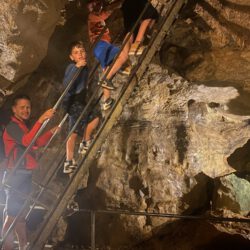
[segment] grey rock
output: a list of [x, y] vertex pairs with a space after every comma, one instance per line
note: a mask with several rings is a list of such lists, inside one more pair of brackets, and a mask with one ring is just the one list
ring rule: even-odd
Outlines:
[[0, 75], [12, 82], [14, 82], [24, 76], [34, 71], [38, 66], [47, 53], [48, 41], [54, 30], [60, 17], [60, 11], [63, 7], [66, 1], [67, 0], [57, 0], [53, 1], [45, 0], [40, 0], [36, 1], [30, 0], [22, 0], [14, 1], [8, 0], [2, 2], [0, 9], [0, 18], [1, 22], [0, 33]]

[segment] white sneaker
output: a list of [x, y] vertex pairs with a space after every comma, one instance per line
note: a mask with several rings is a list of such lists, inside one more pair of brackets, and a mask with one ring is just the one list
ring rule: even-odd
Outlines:
[[138, 55], [141, 55], [146, 47], [147, 46], [140, 45], [140, 43], [136, 42], [132, 44], [130, 49], [129, 51], [129, 55], [136, 55], [134, 56]]
[[128, 65], [128, 66], [122, 69], [121, 68], [119, 72], [124, 75], [128, 75], [126, 76], [130, 75], [130, 74], [132, 70], [132, 66], [130, 65]]
[[72, 173], [77, 167], [77, 165], [74, 160], [67, 161], [67, 159], [64, 163], [64, 166], [63, 173], [68, 174]]
[[79, 146], [78, 153], [83, 155], [86, 154], [86, 153], [92, 142], [91, 138], [90, 140], [86, 141], [82, 141]]
[[114, 99], [110, 98], [108, 98], [108, 99], [101, 103], [101, 106], [102, 110], [106, 111], [107, 110], [111, 108], [114, 102]]

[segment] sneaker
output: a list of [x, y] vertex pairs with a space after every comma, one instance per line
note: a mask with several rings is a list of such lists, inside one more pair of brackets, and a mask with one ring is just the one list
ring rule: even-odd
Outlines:
[[110, 109], [112, 106], [114, 102], [114, 99], [110, 98], [108, 98], [108, 99], [101, 103], [101, 107], [103, 111], [104, 109], [104, 111]]
[[72, 160], [68, 161], [66, 161], [64, 162], [64, 166], [63, 173], [68, 174], [72, 173], [77, 167], [76, 163]]
[[128, 65], [128, 66], [122, 69], [120, 69], [120, 73], [126, 75], [130, 75], [130, 74], [132, 70], [132, 66], [130, 65]]
[[86, 141], [82, 141], [79, 146], [78, 153], [83, 155], [86, 154], [87, 151], [92, 142], [91, 138], [90, 140]]
[[112, 82], [113, 81], [107, 80], [109, 79], [105, 79], [100, 81], [102, 82], [100, 83], [102, 87], [110, 90], [114, 90], [115, 88]]
[[136, 42], [132, 44], [130, 49], [129, 51], [129, 55], [141, 55], [146, 47], [144, 46], [140, 46], [140, 43], [138, 42]]

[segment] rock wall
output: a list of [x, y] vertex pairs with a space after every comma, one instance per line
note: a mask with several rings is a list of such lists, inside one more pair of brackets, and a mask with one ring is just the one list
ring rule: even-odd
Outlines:
[[[250, 78], [249, 73], [249, 1], [206, 0], [196, 1], [190, 0], [171, 30], [159, 54], [161, 66], [152, 64], [127, 104], [118, 123], [101, 149], [102, 153], [91, 169], [87, 187], [79, 191], [75, 198], [81, 208], [110, 208], [129, 209], [137, 211], [179, 213], [205, 213], [212, 210], [216, 215], [247, 217], [250, 211], [249, 190], [249, 159], [238, 152], [240, 148], [249, 153], [249, 121], [250, 107], [248, 94]], [[0, 63], [0, 86], [5, 88], [10, 84], [17, 85], [21, 79], [28, 75], [30, 82], [23, 89], [27, 93], [31, 90], [37, 110], [37, 114], [55, 102], [61, 90], [60, 83], [66, 58], [66, 39], [81, 38], [86, 34], [86, 29], [77, 18], [72, 22], [73, 11], [61, 28], [57, 30], [50, 42], [47, 56], [40, 67], [38, 66], [47, 52], [49, 39], [60, 17], [60, 11], [67, 1], [61, 0], [50, 1], [46, 0], [8, 0], [1, 5], [0, 16], [3, 24], [0, 29], [1, 58]], [[177, 232], [180, 227], [169, 219], [142, 217], [123, 216], [97, 216], [97, 240], [99, 245], [112, 246], [116, 249], [122, 245], [148, 239], [165, 226]], [[89, 241], [89, 217], [77, 213], [68, 218], [67, 236], [63, 239], [71, 244], [82, 245]], [[224, 223], [216, 226], [218, 230], [231, 234], [237, 234], [249, 239], [249, 225], [237, 223]], [[171, 72], [176, 71], [192, 81], [187, 81]], [[190, 228], [184, 228], [181, 235], [187, 243], [186, 233]], [[58, 71], [57, 80], [51, 79], [51, 75], [54, 71]], [[125, 81], [119, 77], [115, 81], [120, 82]], [[166, 236], [169, 241], [174, 233]], [[62, 228], [60, 240], [64, 237]], [[36, 71], [30, 78], [29, 73]], [[59, 222], [64, 227], [66, 222]], [[76, 230], [80, 234], [76, 237]], [[173, 244], [172, 249], [177, 249]]]
[[[237, 177], [237, 167], [229, 165], [227, 159], [236, 149], [245, 145], [249, 139], [250, 133], [249, 116], [232, 115], [227, 104], [239, 95], [237, 89], [232, 87], [208, 87], [204, 85], [194, 85], [175, 75], [170, 76], [167, 71], [156, 65], [151, 64], [136, 90], [129, 100], [118, 123], [112, 130], [106, 142], [101, 149], [102, 153], [99, 159], [93, 164], [87, 188], [76, 198], [81, 208], [99, 208], [124, 209], [149, 212], [190, 214], [209, 211], [216, 215], [220, 215], [238, 217], [247, 216], [250, 211], [250, 202], [248, 198], [249, 180]], [[178, 229], [170, 225], [174, 220], [152, 217], [137, 217], [120, 215], [109, 219], [109, 228], [105, 235], [105, 243], [102, 237], [97, 237], [97, 244], [107, 244], [116, 247], [145, 240], [151, 237], [155, 231], [163, 227], [173, 227], [173, 232]], [[247, 238], [250, 232], [248, 225], [226, 223], [218, 226], [219, 230], [233, 234], [239, 234]], [[102, 214], [97, 221], [98, 232], [106, 231], [106, 224]], [[122, 79], [116, 77], [117, 84], [121, 84]], [[120, 231], [115, 229], [119, 226]]]
[[[37, 68], [41, 61], [46, 55], [48, 46], [48, 42], [58, 22], [60, 15], [60, 11], [64, 6], [66, 0], [57, 0], [53, 1], [47, 0], [8, 0], [2, 2], [0, 9], [0, 18], [1, 22], [0, 35], [0, 75], [8, 81], [13, 83], [26, 75], [31, 73]], [[1, 85], [0, 87], [6, 87]]]
[[[249, 1], [244, 1], [210, 0], [203, 0], [199, 1], [191, 0], [183, 10], [181, 17], [175, 24], [169, 35], [167, 37], [161, 51], [161, 59], [162, 63], [182, 74], [189, 79], [193, 81], [235, 81], [241, 86], [249, 85], [249, 64], [250, 32], [249, 28], [250, 6]], [[230, 65], [227, 64], [230, 60]]]

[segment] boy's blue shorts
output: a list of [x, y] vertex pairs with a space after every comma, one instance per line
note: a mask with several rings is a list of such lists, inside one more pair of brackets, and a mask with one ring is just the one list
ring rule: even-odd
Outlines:
[[105, 41], [101, 40], [96, 44], [96, 45], [94, 49], [94, 55], [98, 60], [100, 63], [102, 68], [104, 69], [111, 64], [116, 55], [119, 53], [120, 50], [121, 49]]

